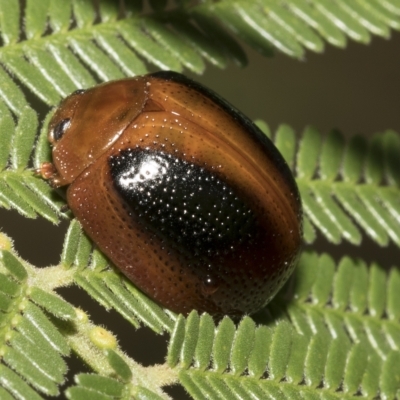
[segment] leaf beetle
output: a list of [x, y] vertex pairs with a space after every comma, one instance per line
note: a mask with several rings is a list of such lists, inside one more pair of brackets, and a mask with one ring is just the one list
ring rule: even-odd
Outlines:
[[61, 102], [49, 124], [49, 140], [52, 146], [53, 164], [46, 163], [41, 167], [42, 176], [50, 181], [54, 187], [69, 185], [67, 191], [67, 203], [89, 237], [134, 284], [161, 305], [176, 312], [187, 314], [193, 309], [216, 316], [229, 315], [235, 318], [257, 311], [273, 297], [292, 272], [302, 244], [302, 214], [300, 196], [294, 179], [284, 159], [272, 143], [248, 118], [211, 90], [175, 72], [163, 71], [101, 84], [93, 88], [75, 92]]

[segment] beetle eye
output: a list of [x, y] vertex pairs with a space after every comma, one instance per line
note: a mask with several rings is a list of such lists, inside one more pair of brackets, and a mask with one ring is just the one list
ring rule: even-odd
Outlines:
[[84, 93], [87, 91], [84, 89], [79, 89], [75, 91], [70, 95], [79, 95]]
[[53, 138], [56, 142], [57, 141], [62, 137], [66, 130], [70, 125], [70, 118], [66, 118], [58, 123], [54, 128], [53, 131]]

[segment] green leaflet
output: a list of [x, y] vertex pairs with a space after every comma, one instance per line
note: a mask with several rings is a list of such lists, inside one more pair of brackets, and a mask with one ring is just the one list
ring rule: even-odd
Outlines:
[[2, 358], [0, 386], [8, 392], [18, 398], [37, 398], [37, 394], [32, 389], [47, 395], [56, 395], [60, 392], [58, 386], [64, 382], [67, 366], [61, 356], [69, 354], [70, 349], [65, 339], [42, 309], [32, 303], [30, 299], [57, 317], [73, 319], [75, 315], [73, 307], [68, 303], [53, 294], [46, 292], [35, 286], [30, 286], [27, 280], [30, 273], [16, 255], [9, 251], [3, 250], [0, 254], [0, 266], [4, 272], [1, 276], [0, 293], [1, 325], [3, 329], [1, 337]]
[[[314, 253], [306, 253], [302, 256], [296, 275], [293, 299], [288, 303], [279, 298], [285, 298], [284, 292], [267, 308], [281, 307], [281, 315], [287, 315], [288, 320], [271, 320], [270, 325], [256, 325], [252, 319], [246, 317], [236, 326], [225, 317], [218, 325], [214, 325], [215, 334], [208, 336], [213, 343], [213, 354], [209, 353], [209, 362], [200, 361], [196, 352], [190, 360], [184, 349], [188, 346], [192, 347], [201, 341], [201, 321], [207, 321], [207, 315], [202, 315], [195, 326], [190, 322], [195, 313], [187, 319], [179, 318], [175, 326], [169, 349], [169, 358], [174, 354], [174, 364], [180, 366], [180, 381], [194, 398], [229, 398], [232, 392], [247, 399], [250, 394], [263, 398], [270, 395], [279, 396], [300, 397], [307, 393], [310, 398], [351, 398], [358, 391], [364, 396], [372, 397], [378, 393], [389, 398], [400, 386], [397, 373], [388, 370], [399, 362], [400, 328], [399, 319], [385, 318], [393, 293], [378, 292], [378, 287], [393, 287], [392, 279], [398, 281], [398, 274], [387, 273], [376, 264], [368, 265], [345, 257], [337, 266], [328, 255], [318, 256]], [[327, 269], [331, 272], [324, 276]], [[379, 309], [379, 314], [372, 310]]]
[[[33, 0], [27, 1], [22, 10], [16, 0], [1, 3], [0, 32], [4, 45], [0, 50], [0, 62], [6, 70], [17, 76], [22, 84], [47, 104], [54, 105], [63, 97], [77, 88], [91, 86], [94, 82], [91, 75], [95, 74], [100, 80], [108, 80], [146, 72], [147, 68], [136, 53], [159, 68], [179, 71], [183, 66], [199, 74], [205, 68], [204, 59], [223, 68], [229, 58], [243, 66], [246, 62], [246, 56], [233, 37], [233, 32], [262, 54], [270, 55], [273, 47], [295, 58], [304, 58], [305, 49], [322, 53], [325, 40], [334, 46], [345, 47], [348, 38], [363, 43], [369, 43], [372, 34], [388, 37], [391, 29], [400, 29], [400, 18], [396, 4], [386, 0], [358, 0], [351, 2], [340, 0], [333, 2], [326, 0], [289, 0], [285, 2], [258, 0], [250, 3], [242, 0], [225, 0], [217, 2], [204, 2], [187, 8], [184, 1], [178, 2], [172, 12], [164, 8], [161, 2], [155, 2], [152, 12], [144, 14], [140, 2], [134, 5], [125, 0], [122, 9], [111, 2], [101, 0], [97, 10], [92, 3], [80, 0], [68, 0], [59, 4], [54, 0], [43, 0], [39, 8]], [[7, 74], [3, 72], [0, 80], [8, 83], [0, 88], [8, 106], [18, 114], [25, 97], [20, 89], [14, 85]], [[20, 26], [20, 14], [24, 15], [24, 24]], [[229, 33], [222, 29], [218, 22], [227, 27]], [[51, 30], [46, 30], [47, 22]], [[21, 37], [26, 37], [20, 44]]]
[[[2, 329], [0, 333], [1, 353], [0, 395], [5, 398], [13, 398], [40, 399], [39, 394], [53, 396], [59, 395], [59, 387], [64, 383], [67, 365], [62, 357], [68, 356], [72, 347], [77, 353], [87, 357], [88, 350], [94, 356], [91, 365], [104, 374], [113, 374], [113, 378], [104, 376], [84, 374], [76, 377], [77, 387], [70, 387], [70, 394], [76, 398], [83, 394], [95, 398], [111, 398], [127, 396], [132, 392], [137, 393], [138, 398], [149, 398], [160, 399], [159, 395], [155, 393], [147, 387], [131, 385], [133, 361], [127, 363], [126, 356], [117, 349], [109, 348], [99, 351], [96, 342], [92, 342], [92, 332], [96, 332], [101, 342], [101, 335], [110, 335], [103, 328], [93, 326], [82, 311], [76, 311], [73, 306], [48, 289], [49, 277], [57, 276], [60, 284], [71, 283], [73, 278], [72, 271], [61, 266], [37, 270], [21, 261], [12, 251], [0, 250], [0, 321]], [[162, 320], [167, 325], [171, 323], [164, 314], [158, 313], [155, 307], [150, 305], [147, 309], [149, 315], [143, 318], [151, 326], [152, 317], [160, 326]], [[93, 268], [105, 269], [104, 258], [95, 254]], [[124, 297], [128, 307], [138, 300], [133, 297]], [[85, 246], [80, 246], [78, 241], [78, 253], [85, 250]], [[112, 346], [116, 346], [115, 340], [110, 336], [111, 342]], [[152, 329], [160, 331], [167, 326]], [[74, 260], [83, 261], [78, 255]], [[73, 267], [79, 271], [79, 265]], [[72, 232], [69, 237], [76, 235]], [[37, 285], [43, 285], [44, 289]]]
[[123, 359], [114, 351], [110, 349], [106, 351], [107, 358], [110, 365], [118, 376], [123, 380], [125, 381], [129, 381], [132, 377], [132, 373], [129, 368], [129, 367]]
[[289, 308], [289, 314], [296, 325], [300, 322], [299, 313], [306, 312], [306, 317], [302, 323], [303, 329], [299, 324], [297, 329], [304, 333], [309, 329], [313, 330], [322, 318], [327, 321], [333, 335], [339, 335], [343, 328], [343, 324], [336, 322], [346, 320], [346, 330], [351, 340], [357, 342], [363, 340], [369, 341], [371, 347], [375, 348], [383, 359], [397, 346], [392, 344], [400, 339], [400, 327], [397, 314], [392, 312], [393, 308], [392, 304], [397, 295], [393, 289], [398, 279], [398, 269], [388, 272], [374, 262], [369, 266], [360, 260], [354, 260], [345, 256], [336, 266], [332, 258], [326, 254], [316, 257], [315, 253], [305, 253], [301, 259], [296, 274], [295, 296], [299, 299]]
[[397, 174], [399, 169], [397, 165], [400, 140], [400, 135], [392, 131], [377, 134], [369, 141], [359, 136], [354, 136], [346, 143], [342, 134], [335, 130], [324, 136], [312, 127], [307, 127], [298, 141], [298, 149], [296, 153], [296, 141], [292, 130], [287, 125], [281, 125], [274, 136], [274, 143], [282, 153], [288, 163], [295, 171], [302, 199], [305, 217], [304, 233], [306, 242], [311, 244], [316, 237], [310, 223], [332, 243], [338, 244], [345, 240], [357, 245], [362, 242], [364, 233], [381, 246], [385, 246], [391, 241], [400, 246], [400, 203], [398, 199], [400, 195]]
[[[295, 58], [303, 58], [308, 50], [322, 53], [326, 43], [344, 48], [349, 40], [367, 44], [374, 34], [388, 39], [392, 29], [400, 30], [400, 0], [319, 0], [255, 1], [225, 0], [193, 3], [185, 0], [173, 2], [171, 11], [164, 1], [121, 1], [52, 0], [34, 1], [0, 0], [0, 144], [0, 206], [17, 211], [27, 218], [43, 217], [54, 223], [68, 216], [60, 211], [64, 201], [32, 170], [51, 158], [46, 135], [50, 112], [43, 123], [30, 106], [35, 96], [49, 109], [75, 89], [93, 86], [96, 82], [144, 73], [153, 67], [181, 71], [184, 67], [198, 74], [204, 70], [206, 61], [222, 68], [230, 61], [245, 66], [247, 56], [235, 38], [239, 37], [262, 54], [271, 55], [273, 48]], [[79, 224], [73, 219], [66, 238], [60, 264], [51, 271], [47, 283], [77, 284], [107, 309], [114, 309], [135, 327], [145, 324], [157, 333], [172, 332], [165, 369], [179, 375], [180, 381], [195, 399], [272, 398], [329, 399], [368, 397], [395, 398], [399, 396], [400, 344], [400, 268], [382, 269], [379, 265], [345, 257], [336, 262], [327, 254], [303, 253], [296, 274], [290, 300], [282, 291], [262, 316], [246, 317], [237, 325], [227, 318], [217, 325], [209, 315], [193, 313], [187, 318], [170, 313], [148, 299], [130, 283], [113, 272], [108, 262], [81, 231]], [[100, 350], [92, 347], [84, 329], [74, 338], [76, 319], [85, 329], [88, 317], [63, 300], [44, 284], [35, 268], [26, 264], [12, 251], [6, 247], [0, 249], [0, 340], [1, 346], [0, 399], [37, 399], [58, 394], [67, 372], [66, 357], [72, 346], [98, 374], [79, 374], [66, 392], [71, 399], [109, 399], [113, 398], [166, 399], [168, 395], [146, 383], [147, 372], [134, 370], [130, 359], [117, 349]], [[377, 134], [369, 141], [356, 135], [347, 142], [337, 130], [324, 135], [312, 128], [307, 128], [300, 139], [289, 126], [281, 125], [274, 136], [264, 124], [262, 129], [271, 136], [296, 175], [303, 201], [305, 242], [312, 243], [320, 234], [335, 244], [345, 241], [359, 245], [366, 235], [381, 246], [391, 243], [400, 245], [399, 160], [400, 136], [392, 131]], [[178, 382], [174, 374], [163, 382]]]
[[76, 318], [76, 314], [74, 308], [68, 303], [62, 299], [41, 289], [37, 288], [33, 288], [29, 294], [30, 299], [38, 305], [45, 309], [50, 313], [61, 319], [68, 319], [68, 320]]
[[[6, 208], [14, 208], [23, 215], [30, 218], [35, 218], [38, 214], [54, 223], [58, 223], [63, 216], [60, 212], [60, 208], [63, 202], [55, 196], [52, 190], [44, 181], [29, 170], [31, 157], [37, 160], [35, 163], [38, 167], [41, 164], [38, 158], [43, 157], [42, 162], [46, 153], [42, 146], [38, 145], [34, 156], [32, 153], [38, 129], [37, 115], [31, 107], [26, 106], [19, 110], [19, 117], [13, 134], [12, 131], [14, 127], [11, 115], [5, 110], [0, 116], [0, 135], [3, 140], [4, 146], [0, 152], [0, 162], [3, 168], [0, 172], [0, 204]], [[48, 145], [46, 142], [47, 150], [48, 152]]]
[[83, 233], [78, 222], [74, 219], [70, 225], [65, 238], [61, 261], [62, 265], [68, 268], [76, 268], [74, 275], [74, 281], [82, 288], [107, 309], [113, 308], [132, 324], [138, 328], [140, 320], [156, 332], [160, 333], [164, 330], [170, 331], [172, 326], [172, 321], [163, 310], [132, 285], [126, 278], [114, 274], [110, 268], [108, 260], [97, 250], [93, 250], [91, 241]]
[[131, 384], [124, 384], [116, 379], [105, 376], [93, 374], [80, 374], [75, 377], [76, 386], [69, 387], [66, 393], [69, 399], [74, 400], [96, 400], [98, 399], [103, 400], [126, 399], [130, 398], [131, 392], [136, 400], [161, 400], [164, 398], [144, 387], [140, 386], [133, 387]]

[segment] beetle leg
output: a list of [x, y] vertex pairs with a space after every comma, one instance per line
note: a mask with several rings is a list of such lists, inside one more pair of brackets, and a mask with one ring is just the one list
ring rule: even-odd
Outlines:
[[40, 167], [34, 170], [34, 173], [41, 176], [44, 179], [48, 181], [51, 187], [56, 188], [60, 187], [61, 180], [59, 175], [53, 163], [47, 162], [43, 162]]

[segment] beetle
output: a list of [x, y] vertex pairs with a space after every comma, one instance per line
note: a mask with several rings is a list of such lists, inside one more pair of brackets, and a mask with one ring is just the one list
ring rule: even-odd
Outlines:
[[175, 312], [187, 314], [194, 309], [217, 316], [229, 315], [235, 318], [257, 311], [269, 302], [293, 271], [302, 243], [302, 207], [298, 189], [288, 166], [275, 146], [248, 118], [211, 90], [176, 72], [162, 71], [141, 76], [104, 83], [87, 90], [76, 91], [61, 102], [50, 122], [48, 137], [52, 147], [53, 163], [42, 164], [41, 173], [55, 187], [67, 186], [67, 203], [89, 237], [135, 285], [161, 305]]

